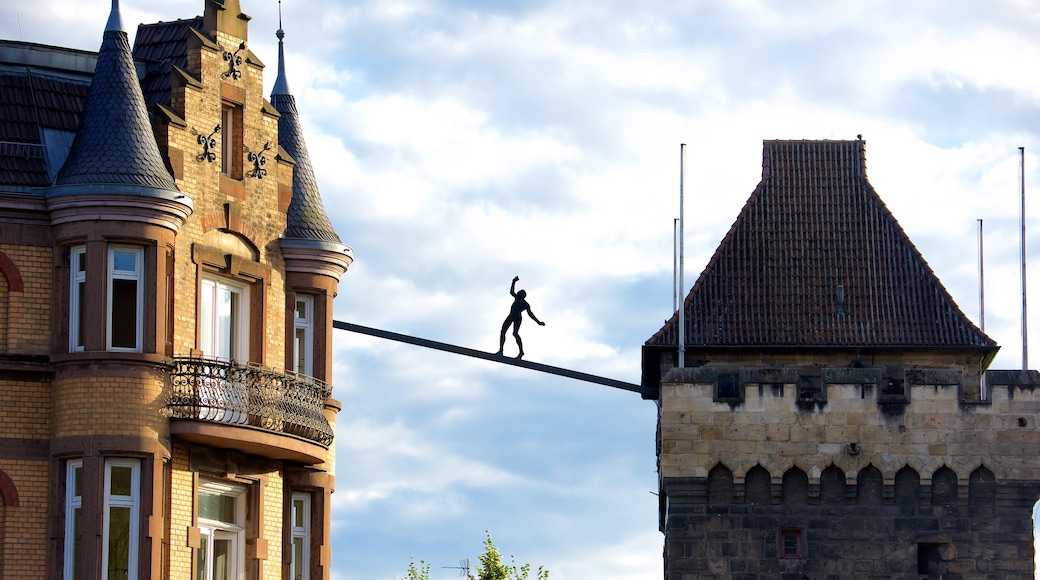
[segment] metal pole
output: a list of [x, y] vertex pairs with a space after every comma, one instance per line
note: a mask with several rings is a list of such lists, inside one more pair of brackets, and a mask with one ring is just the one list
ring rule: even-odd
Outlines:
[[674, 219], [673, 222], [673, 313], [677, 312], [680, 299], [680, 289], [678, 277], [678, 242], [679, 236], [678, 231], [679, 223], [679, 219]]
[[1020, 180], [1021, 192], [1020, 223], [1021, 229], [1020, 233], [1021, 247], [1020, 251], [1021, 263], [1022, 316], [1021, 322], [1022, 340], [1022, 371], [1028, 370], [1028, 335], [1027, 328], [1026, 253], [1026, 225], [1025, 202], [1025, 170], [1024, 166], [1025, 162], [1024, 147], [1019, 147], [1020, 155]]
[[680, 195], [679, 230], [679, 289], [678, 310], [679, 314], [678, 321], [678, 368], [685, 368], [685, 303], [684, 270], [684, 182], [685, 146], [684, 142], [680, 147]]
[[[983, 219], [977, 219], [978, 231], [978, 250], [979, 272], [979, 298], [980, 320], [980, 329], [984, 334], [985, 330], [985, 313], [984, 290], [984, 249], [983, 242], [984, 238], [983, 227]], [[987, 384], [986, 379], [986, 368], [980, 368], [980, 389], [979, 400], [984, 401], [988, 400]]]
[[985, 332], [985, 313], [984, 290], [984, 270], [983, 219], [977, 219], [978, 231], [978, 252], [979, 274], [979, 299], [980, 321], [980, 329]]

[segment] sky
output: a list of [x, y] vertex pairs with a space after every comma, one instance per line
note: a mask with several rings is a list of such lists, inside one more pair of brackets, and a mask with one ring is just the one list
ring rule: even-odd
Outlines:
[[[762, 139], [865, 139], [869, 180], [964, 312], [980, 323], [978, 221], [984, 220], [985, 331], [1003, 346], [992, 368], [1022, 368], [1019, 147], [1025, 148], [1028, 295], [1040, 289], [1040, 163], [1040, 4], [1033, 0], [716, 1], [520, 0], [285, 0], [282, 7], [288, 73], [326, 209], [356, 259], [340, 284], [335, 319], [487, 351], [496, 350], [514, 275], [544, 327], [523, 323], [525, 359], [634, 383], [640, 382], [640, 347], [673, 311], [673, 223], [679, 215], [680, 143], [685, 143], [685, 291], [689, 290], [761, 177]], [[333, 579], [387, 580], [404, 576], [410, 557], [429, 562], [432, 580], [458, 578], [460, 559], [475, 565], [487, 530], [505, 555], [550, 569], [553, 580], [660, 580], [662, 537], [657, 527], [656, 406], [631, 392], [336, 330], [333, 395], [343, 403], [336, 430], [336, 491], [333, 498]], [[109, 9], [109, 0], [10, 0], [0, 4], [0, 37], [97, 51]], [[272, 0], [241, 0], [251, 19], [249, 46], [268, 66], [264, 85], [271, 90], [277, 59], [278, 4]], [[122, 14], [132, 39], [136, 23], [187, 18], [203, 12], [203, 0], [122, 0]], [[1032, 369], [1040, 362], [1040, 302], [1027, 311]]]

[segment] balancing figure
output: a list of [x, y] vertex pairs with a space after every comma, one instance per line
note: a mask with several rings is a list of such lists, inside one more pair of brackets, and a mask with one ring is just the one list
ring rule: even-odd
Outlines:
[[519, 348], [519, 353], [516, 358], [520, 359], [524, 354], [521, 338], [519, 334], [519, 330], [522, 320], [522, 315], [524, 311], [540, 326], [544, 326], [546, 324], [539, 320], [531, 310], [529, 303], [525, 300], [526, 296], [526, 291], [522, 289], [517, 292], [515, 289], [516, 282], [520, 279], [516, 275], [512, 281], [510, 293], [514, 298], [509, 314], [502, 325], [500, 333], [500, 347], [496, 354], [502, 356], [507, 329], [511, 324], [513, 327], [513, 334]]

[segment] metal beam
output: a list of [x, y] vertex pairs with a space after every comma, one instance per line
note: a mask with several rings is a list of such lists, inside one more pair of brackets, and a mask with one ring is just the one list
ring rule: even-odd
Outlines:
[[524, 368], [639, 393], [645, 397], [656, 394], [642, 386], [617, 380], [562, 368], [499, 355], [459, 346], [354, 324], [341, 321], [333, 320], [333, 328], [425, 347], [471, 357]]

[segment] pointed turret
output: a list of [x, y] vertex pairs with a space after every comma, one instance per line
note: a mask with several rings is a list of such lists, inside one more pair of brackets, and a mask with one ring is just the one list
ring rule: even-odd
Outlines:
[[113, 0], [112, 9], [104, 34], [94, 75], [78, 129], [68, 156], [57, 176], [51, 195], [97, 192], [112, 193], [122, 192], [150, 196], [175, 197], [180, 193], [163, 161], [150, 125], [126, 32], [122, 28], [118, 0]]
[[276, 34], [279, 40], [277, 77], [271, 95], [271, 103], [280, 114], [279, 123], [279, 144], [295, 161], [292, 185], [292, 198], [287, 210], [287, 225], [282, 240], [282, 246], [313, 247], [348, 255], [352, 254], [350, 248], [342, 244], [327, 215], [316, 181], [304, 138], [294, 97], [289, 91], [285, 73], [284, 56], [284, 31], [280, 28]]

